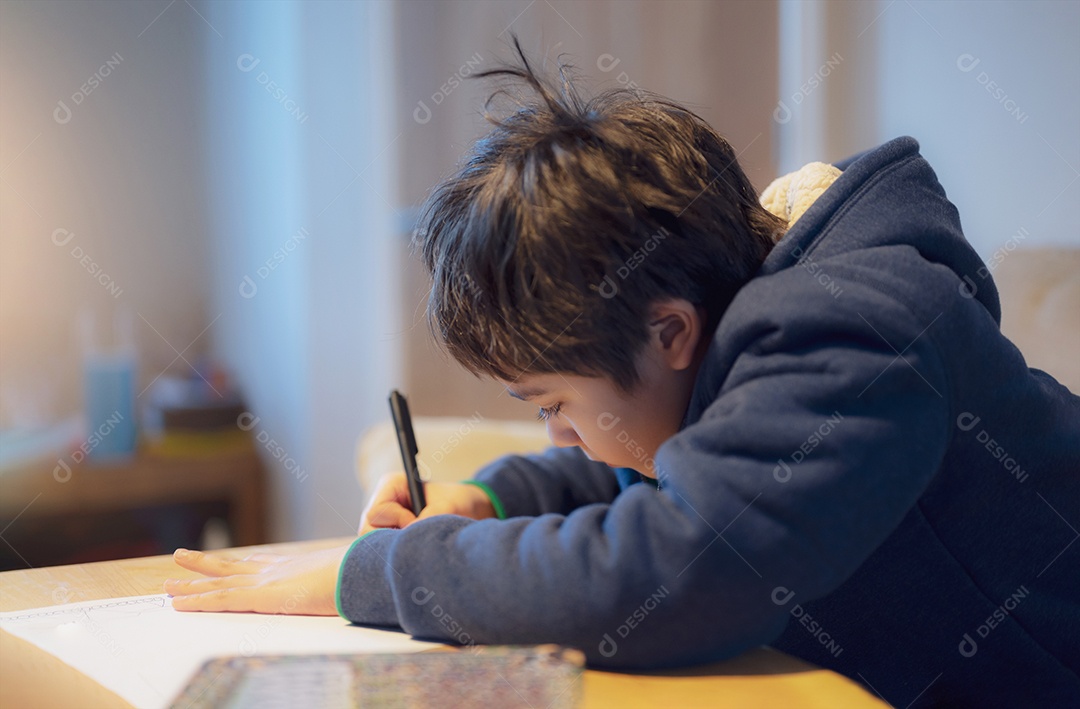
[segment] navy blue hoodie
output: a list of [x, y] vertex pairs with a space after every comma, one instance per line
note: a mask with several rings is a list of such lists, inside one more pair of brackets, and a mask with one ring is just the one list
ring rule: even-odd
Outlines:
[[498, 460], [477, 474], [506, 519], [477, 521], [449, 515], [366, 535], [354, 544], [342, 566], [337, 597], [342, 616], [357, 623], [400, 627], [416, 636], [460, 643], [558, 643], [584, 649], [591, 666], [632, 669], [685, 665], [727, 658], [764, 643], [849, 676], [895, 705], [1017, 706], [1037, 698], [1047, 704], [1080, 706], [1080, 426], [1080, 399], [1044, 372], [1028, 368], [1020, 352], [1000, 333], [998, 294], [987, 269], [962, 235], [959, 217], [913, 139], [899, 138], [840, 165], [843, 173], [785, 235], [722, 317], [696, 381], [682, 429], [656, 451], [659, 487], [630, 483], [628, 472], [590, 461], [576, 448]]

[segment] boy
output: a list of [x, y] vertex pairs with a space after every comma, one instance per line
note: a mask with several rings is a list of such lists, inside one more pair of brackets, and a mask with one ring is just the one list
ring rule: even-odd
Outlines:
[[1019, 351], [1000, 334], [996, 287], [961, 232], [958, 216], [912, 138], [900, 138], [837, 166], [813, 165], [773, 185], [761, 206], [731, 147], [694, 113], [658, 97], [618, 90], [585, 103], [567, 81], [560, 95], [537, 78], [518, 46], [521, 66], [484, 72], [523, 79], [542, 99], [514, 113], [476, 144], [461, 172], [435, 189], [423, 213], [416, 242], [433, 279], [428, 315], [438, 337], [463, 366], [501, 381], [511, 395], [537, 405], [555, 448], [540, 456], [508, 457], [487, 466], [467, 485], [428, 485], [429, 508], [415, 521], [402, 476], [389, 479], [373, 496], [352, 546], [298, 557], [255, 556], [238, 562], [180, 550], [177, 562], [213, 578], [165, 584], [177, 609], [278, 611], [300, 586], [312, 590], [295, 612], [324, 613], [455, 643], [559, 643], [584, 650], [592, 666], [641, 669], [708, 662], [767, 644], [863, 682], [893, 704], [1019, 704], [1035, 697], [1060, 705], [1080, 702], [1080, 545], [1073, 546], [1080, 523], [1080, 399], [1043, 372], [1028, 369]]

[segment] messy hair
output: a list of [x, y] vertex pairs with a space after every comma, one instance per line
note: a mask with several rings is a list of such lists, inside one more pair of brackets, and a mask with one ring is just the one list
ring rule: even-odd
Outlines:
[[523, 374], [558, 373], [609, 377], [622, 391], [632, 391], [638, 381], [636, 360], [646, 340], [649, 304], [668, 298], [684, 299], [706, 311], [706, 336], [712, 333], [737, 291], [753, 276], [786, 225], [763, 209], [731, 146], [695, 113], [669, 99], [639, 90], [613, 89], [586, 100], [580, 97], [566, 65], [560, 65], [558, 88], [535, 73], [515, 36], [513, 42], [519, 62], [476, 73], [477, 77], [502, 77], [525, 84], [535, 95], [502, 120], [492, 115], [491, 104], [504, 90], [493, 92], [485, 106], [485, 118], [496, 127], [475, 143], [457, 173], [437, 186], [421, 209], [413, 242], [433, 280], [428, 303], [428, 323], [447, 352], [471, 372], [511, 382]]

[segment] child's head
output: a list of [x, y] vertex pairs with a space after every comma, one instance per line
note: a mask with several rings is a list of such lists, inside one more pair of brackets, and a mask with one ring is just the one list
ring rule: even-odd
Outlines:
[[477, 76], [501, 75], [524, 81], [539, 97], [501, 121], [488, 117], [497, 127], [473, 146], [462, 169], [436, 188], [422, 210], [415, 242], [434, 281], [427, 312], [436, 335], [451, 355], [471, 371], [511, 383], [525, 375], [558, 374], [606, 378], [621, 394], [632, 395], [640, 383], [640, 358], [649, 337], [650, 309], [658, 303], [675, 300], [690, 303], [701, 317], [701, 336], [708, 338], [737, 291], [753, 276], [786, 225], [764, 210], [729, 144], [696, 114], [660, 96], [626, 89], [612, 90], [583, 101], [563, 70], [558, 91], [535, 75], [515, 39], [521, 66], [493, 69]]

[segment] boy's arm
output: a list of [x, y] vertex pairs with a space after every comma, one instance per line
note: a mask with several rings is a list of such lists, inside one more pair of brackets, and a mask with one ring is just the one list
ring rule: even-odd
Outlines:
[[611, 502], [619, 492], [619, 485], [613, 470], [605, 464], [589, 460], [579, 447], [569, 448], [551, 448], [540, 454], [521, 456], [505, 456], [482, 468], [471, 482], [479, 483], [491, 499], [500, 517], [537, 516], [548, 513], [565, 514], [585, 505]]
[[400, 530], [380, 530], [357, 541], [342, 563], [337, 594], [342, 615], [358, 623], [399, 626], [417, 636], [461, 643], [558, 643], [581, 648], [594, 666], [638, 668], [697, 663], [731, 656], [774, 639], [788, 623], [790, 601], [805, 603], [828, 594], [848, 578], [907, 515], [941, 463], [950, 430], [945, 372], [924, 319], [875, 289], [847, 280], [840, 300], [807, 278], [807, 287], [781, 290], [783, 298], [800, 298], [804, 306], [788, 319], [783, 308], [766, 308], [776, 316], [721, 335], [738, 338], [741, 351], [702, 418], [666, 442], [657, 453], [661, 490], [635, 484], [610, 503], [585, 506], [569, 514], [474, 522], [458, 517], [436, 517]]

